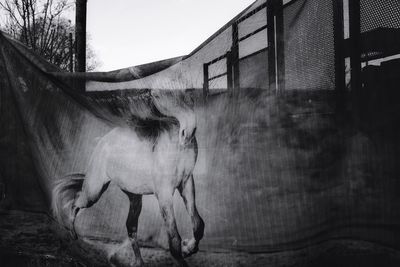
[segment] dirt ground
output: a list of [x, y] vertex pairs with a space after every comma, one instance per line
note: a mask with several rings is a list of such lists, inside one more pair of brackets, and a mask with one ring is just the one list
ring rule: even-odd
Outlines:
[[[105, 251], [109, 251], [116, 244], [93, 241], [88, 241], [83, 243], [67, 241], [54, 235], [53, 220], [44, 214], [16, 211], [1, 211], [0, 216], [0, 266], [95, 266], [108, 265]], [[389, 266], [400, 266], [400, 251], [366, 241], [348, 240], [331, 240], [319, 244], [295, 250], [254, 254], [248, 253], [223, 251], [217, 252], [201, 251], [187, 260], [190, 266], [262, 266], [281, 267], [308, 266], [312, 267], [335, 266], [363, 267], [376, 266], [382, 267]], [[143, 259], [148, 267], [175, 266], [173, 261], [168, 252], [159, 248], [141, 248]], [[115, 266], [125, 265], [123, 261], [132, 257], [129, 244], [119, 244], [118, 256], [120, 261], [114, 261]], [[92, 245], [87, 246], [88, 242]]]

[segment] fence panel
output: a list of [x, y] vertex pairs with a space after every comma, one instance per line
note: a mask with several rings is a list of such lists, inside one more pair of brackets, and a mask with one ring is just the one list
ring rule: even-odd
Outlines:
[[334, 57], [335, 55], [334, 46], [333, 7], [332, 0], [299, 0], [292, 1], [285, 5], [283, 11], [284, 34], [285, 84], [286, 90], [301, 89], [334, 89], [335, 85]]
[[269, 82], [268, 73], [269, 69], [268, 62], [268, 51], [265, 49], [260, 51], [260, 52], [245, 58], [242, 58], [239, 63], [240, 73], [240, 88], [261, 88], [265, 89], [269, 87]]
[[227, 53], [216, 58], [208, 62], [203, 65], [204, 79], [203, 86], [204, 96], [206, 96], [210, 93], [210, 89], [213, 90], [227, 90], [231, 85], [231, 80], [230, 82], [231, 77], [230, 68], [231, 70], [230, 63], [230, 50]]
[[361, 33], [366, 32], [380, 27], [391, 28], [400, 28], [400, 0], [387, 0], [383, 1], [379, 0], [360, 0], [360, 11]]
[[239, 58], [237, 63], [239, 66], [239, 88], [269, 88], [268, 69], [268, 36], [267, 13], [266, 3], [264, 3], [237, 21], [238, 27], [238, 39], [237, 43], [238, 47], [238, 56]]

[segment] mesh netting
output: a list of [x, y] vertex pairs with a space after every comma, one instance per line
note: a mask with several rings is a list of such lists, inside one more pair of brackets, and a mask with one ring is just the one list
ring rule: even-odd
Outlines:
[[269, 85], [268, 74], [268, 64], [265, 64], [265, 62], [268, 62], [268, 51], [263, 51], [252, 56], [241, 59], [239, 63], [240, 73], [240, 88], [260, 88], [267, 89]]
[[327, 90], [334, 89], [334, 50], [333, 27], [333, 19], [332, 2], [328, 0], [319, 1], [315, 0], [298, 0], [296, 1], [291, 1], [284, 9], [283, 13], [284, 21], [285, 46], [284, 50], [285, 64], [285, 86], [287, 90], [298, 89], [308, 89], [312, 88], [322, 90]]
[[378, 0], [360, 0], [360, 14], [361, 32], [366, 32], [380, 27], [393, 28], [400, 28], [400, 2], [396, 0], [376, 1]]
[[[267, 36], [268, 28], [266, 15], [270, 14], [265, 1], [259, 1], [236, 17], [190, 55], [108, 73], [62, 73], [21, 44], [4, 35], [0, 35], [0, 172], [0, 204], [8, 209], [40, 210], [52, 214], [50, 208], [60, 196], [54, 188], [69, 177], [76, 177], [70, 188], [78, 187], [78, 178], [86, 177], [94, 158], [103, 164], [104, 155], [113, 156], [112, 171], [133, 168], [133, 179], [173, 158], [169, 152], [177, 147], [185, 151], [180, 142], [187, 137], [180, 127], [192, 127], [198, 146], [197, 162], [193, 163], [197, 206], [206, 224], [205, 236], [200, 245], [201, 250], [225, 249], [258, 252], [299, 249], [331, 239], [347, 238], [368, 240], [399, 248], [400, 232], [399, 161], [400, 155], [398, 98], [399, 61], [384, 62], [381, 66], [368, 66], [363, 72], [364, 98], [354, 103], [347, 95], [339, 95], [347, 102], [339, 106], [335, 82], [335, 61], [334, 38], [334, 9], [333, 0], [302, 0], [284, 1], [282, 25], [276, 25], [276, 35], [283, 28], [283, 47], [276, 36]], [[127, 237], [128, 198], [116, 177], [94, 205], [82, 212], [76, 220], [77, 233], [85, 241], [102, 243], [102, 250], [94, 244], [91, 248], [108, 257]], [[361, 23], [363, 33], [382, 27], [400, 28], [399, 1], [361, 1]], [[147, 245], [168, 245], [159, 204], [156, 197], [147, 194], [143, 199], [143, 208], [139, 222], [139, 239]], [[177, 192], [173, 198], [178, 227], [182, 237], [192, 236], [192, 226], [182, 199]], [[161, 147], [165, 153], [156, 160], [143, 162], [144, 155], [155, 155], [163, 138], [174, 138], [173, 145]], [[363, 45], [371, 57], [382, 56], [380, 41]], [[103, 150], [96, 150], [106, 136], [112, 137]], [[172, 161], [177, 170], [188, 161]], [[167, 107], [180, 107], [179, 112], [170, 114]], [[275, 23], [280, 23], [280, 10], [275, 10]], [[108, 153], [117, 143], [121, 153]], [[242, 19], [236, 38], [235, 23]], [[283, 83], [282, 87], [271, 84], [273, 79]], [[340, 110], [348, 101], [353, 108]], [[62, 221], [57, 226], [57, 231], [63, 232]], [[148, 193], [146, 184], [139, 193]], [[215, 94], [202, 94], [207, 88]], [[111, 165], [99, 164], [99, 170]], [[132, 146], [132, 138], [139, 142]], [[389, 47], [392, 54], [399, 52]], [[359, 115], [353, 110], [362, 110]]]

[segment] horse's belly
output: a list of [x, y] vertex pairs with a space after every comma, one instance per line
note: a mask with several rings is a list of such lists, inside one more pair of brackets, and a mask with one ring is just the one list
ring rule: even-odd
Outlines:
[[154, 190], [151, 184], [143, 184], [127, 183], [124, 181], [117, 181], [118, 186], [123, 190], [124, 190], [131, 193], [141, 195], [146, 195], [153, 194], [154, 192]]
[[152, 166], [151, 157], [145, 153], [128, 153], [124, 154], [117, 154], [110, 160], [108, 164], [109, 175], [112, 179], [121, 189], [137, 194], [151, 194], [154, 192], [152, 180]]
[[145, 171], [140, 172], [136, 170], [134, 171], [124, 172], [123, 169], [114, 174], [113, 180], [121, 189], [132, 193], [139, 194], [150, 194], [154, 193], [154, 190], [151, 175]]

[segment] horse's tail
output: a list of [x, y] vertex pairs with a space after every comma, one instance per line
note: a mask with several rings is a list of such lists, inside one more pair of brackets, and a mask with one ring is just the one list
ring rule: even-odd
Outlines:
[[85, 176], [84, 174], [77, 173], [75, 174], [71, 174], [57, 181], [53, 190], [52, 195], [52, 211], [55, 218], [59, 223], [65, 226], [70, 227], [69, 223], [72, 216], [72, 206], [78, 192], [81, 191], [83, 183]]

